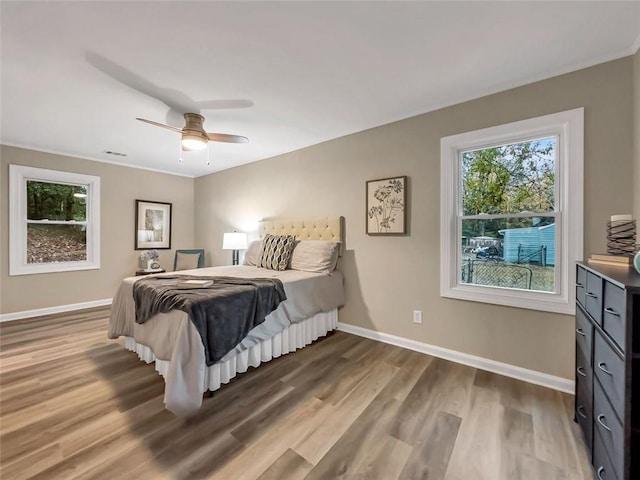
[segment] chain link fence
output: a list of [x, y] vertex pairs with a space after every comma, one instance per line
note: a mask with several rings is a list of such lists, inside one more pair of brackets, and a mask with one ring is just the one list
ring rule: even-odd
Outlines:
[[526, 246], [519, 244], [517, 252], [517, 263], [534, 263], [544, 267], [547, 265], [547, 247], [543, 245], [544, 246]]
[[526, 266], [500, 262], [491, 260], [484, 260], [464, 259], [462, 265], [461, 279], [463, 283], [522, 289], [531, 290], [533, 274], [532, 269]]

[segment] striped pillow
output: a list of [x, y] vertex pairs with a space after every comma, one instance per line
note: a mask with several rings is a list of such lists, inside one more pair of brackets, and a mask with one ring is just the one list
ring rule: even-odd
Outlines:
[[260, 258], [260, 267], [280, 271], [286, 270], [291, 256], [292, 251], [295, 245], [295, 236], [276, 236], [268, 234], [263, 238], [262, 247], [262, 252]]

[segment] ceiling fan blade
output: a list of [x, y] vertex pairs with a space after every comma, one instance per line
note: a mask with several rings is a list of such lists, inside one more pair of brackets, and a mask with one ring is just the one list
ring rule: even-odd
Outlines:
[[197, 107], [202, 110], [236, 109], [249, 108], [254, 106], [254, 102], [250, 100], [246, 99], [220, 99], [216, 100], [201, 101], [196, 102]]
[[217, 133], [208, 133], [207, 131], [207, 136], [209, 140], [218, 142], [233, 143], [248, 143], [249, 139], [247, 137], [227, 134]]
[[137, 118], [135, 119], [155, 126], [156, 126], [168, 129], [174, 131], [178, 133], [182, 133], [182, 129], [177, 127], [172, 126], [163, 124], [153, 121], [141, 118]]
[[87, 62], [108, 76], [136, 91], [162, 102], [175, 112], [198, 112], [199, 109], [193, 100], [183, 93], [173, 89], [161, 87], [128, 69], [95, 52], [86, 52], [85, 57]]

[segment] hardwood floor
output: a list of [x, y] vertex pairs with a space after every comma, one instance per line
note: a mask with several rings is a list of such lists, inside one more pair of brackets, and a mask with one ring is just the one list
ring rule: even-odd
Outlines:
[[579, 431], [573, 420], [572, 396], [381, 343], [338, 332], [302, 350], [250, 370], [204, 400], [202, 409], [190, 419], [179, 419], [163, 408], [163, 379], [153, 369], [106, 336], [108, 309], [87, 311], [0, 324], [0, 479], [13, 479], [275, 479], [430, 479], [459, 480], [482, 479], [593, 479]]

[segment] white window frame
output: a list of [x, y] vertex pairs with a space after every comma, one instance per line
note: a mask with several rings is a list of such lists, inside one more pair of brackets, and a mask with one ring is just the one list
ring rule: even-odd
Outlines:
[[[43, 169], [19, 165], [9, 165], [10, 180], [9, 185], [10, 219], [10, 250], [9, 276], [95, 269], [100, 269], [100, 177], [54, 170]], [[87, 208], [86, 219], [87, 259], [82, 261], [39, 263], [27, 263], [27, 193], [26, 189], [27, 181], [35, 181], [86, 186], [87, 191], [86, 204]], [[79, 224], [73, 221], [38, 221], [42, 224]]]
[[[583, 259], [583, 204], [584, 108], [571, 110], [442, 138], [441, 147], [441, 296], [451, 298], [575, 315], [575, 262]], [[556, 192], [556, 292], [533, 291], [467, 284], [460, 282], [461, 260], [461, 228], [459, 219], [462, 215], [462, 183], [460, 163], [460, 154], [465, 151], [521, 142], [530, 139], [551, 137], [557, 135]]]

